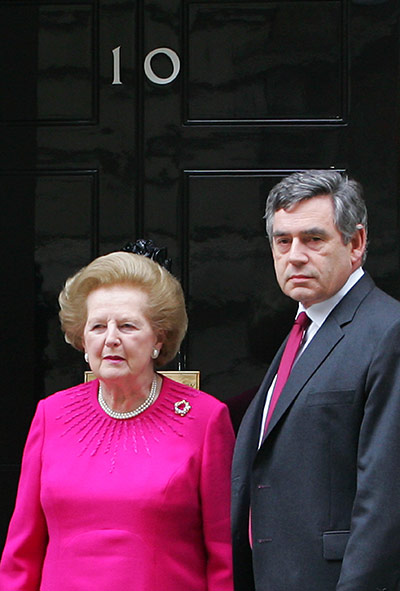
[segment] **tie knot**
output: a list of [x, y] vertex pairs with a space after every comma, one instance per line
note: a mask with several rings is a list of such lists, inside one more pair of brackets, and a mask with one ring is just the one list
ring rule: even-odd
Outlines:
[[295, 324], [299, 326], [304, 330], [308, 327], [311, 322], [310, 318], [309, 318], [305, 312], [301, 312], [297, 317], [295, 321]]

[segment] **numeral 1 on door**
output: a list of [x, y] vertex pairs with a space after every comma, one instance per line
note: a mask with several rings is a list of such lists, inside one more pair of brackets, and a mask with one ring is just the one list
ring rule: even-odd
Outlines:
[[119, 46], [112, 50], [113, 58], [113, 80], [112, 85], [122, 84], [120, 77], [120, 46]]

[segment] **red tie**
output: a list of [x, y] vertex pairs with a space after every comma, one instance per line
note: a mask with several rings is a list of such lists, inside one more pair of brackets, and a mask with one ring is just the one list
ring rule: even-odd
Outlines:
[[305, 312], [301, 312], [296, 319], [289, 335], [280, 363], [277, 374], [277, 378], [271, 399], [265, 424], [264, 433], [266, 433], [269, 422], [279, 397], [285, 385], [290, 373], [305, 332], [307, 329], [311, 321]]

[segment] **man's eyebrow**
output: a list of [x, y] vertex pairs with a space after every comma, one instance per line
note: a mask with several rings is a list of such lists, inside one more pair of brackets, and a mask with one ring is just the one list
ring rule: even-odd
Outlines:
[[286, 236], [290, 234], [290, 232], [278, 231], [280, 230], [272, 232], [272, 236], [273, 238], [277, 237]]
[[[328, 236], [328, 232], [324, 229], [319, 227], [313, 227], [305, 230], [300, 231], [300, 235], [306, 236], [315, 235], [323, 237], [327, 237]], [[272, 238], [287, 236], [292, 235], [292, 231], [286, 231], [280, 230], [278, 229], [272, 233]]]
[[315, 235], [324, 237], [328, 236], [328, 232], [323, 228], [316, 227], [310, 228], [299, 233], [307, 236], [310, 235]]

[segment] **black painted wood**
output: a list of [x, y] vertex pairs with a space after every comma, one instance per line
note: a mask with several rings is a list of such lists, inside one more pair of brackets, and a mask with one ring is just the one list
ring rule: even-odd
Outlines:
[[[278, 0], [274, 1], [106, 0], [9, 0], [0, 2], [0, 70], [3, 74], [0, 95], [0, 182], [3, 286], [1, 298], [3, 338], [1, 342], [3, 407], [0, 430], [0, 529], [4, 535], [13, 502], [23, 443], [38, 398], [78, 382], [85, 367], [81, 355], [64, 343], [58, 324], [57, 295], [66, 277], [98, 254], [119, 248], [125, 241], [144, 236], [168, 247], [175, 274], [182, 279], [188, 302], [190, 329], [181, 353], [184, 367], [201, 371], [201, 388], [225, 400], [257, 385], [289, 325], [293, 306], [277, 289], [262, 217], [267, 190], [282, 176], [298, 169], [334, 167], [348, 172], [363, 182], [370, 213], [370, 252], [367, 267], [379, 284], [395, 296], [400, 296], [398, 251], [399, 155], [399, 8], [397, 0]], [[145, 78], [143, 64], [147, 53], [158, 47], [172, 48], [180, 58], [181, 71], [172, 83], [161, 86]], [[172, 62], [163, 54], [151, 60], [155, 75], [169, 77]], [[121, 84], [112, 84], [116, 73], [112, 50], [119, 48]]]

